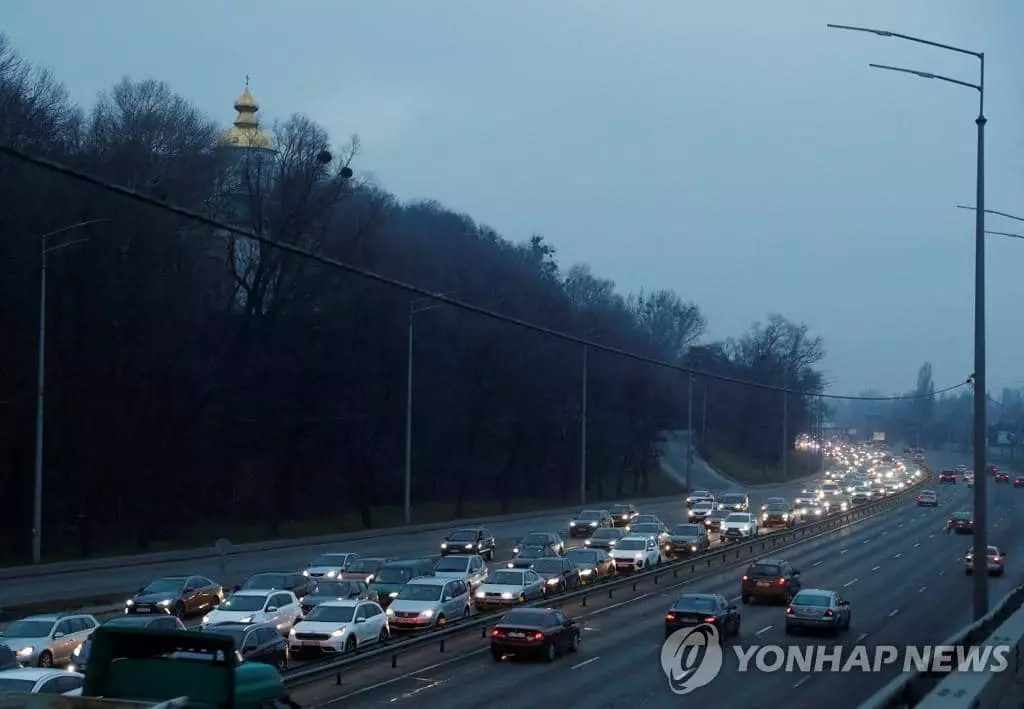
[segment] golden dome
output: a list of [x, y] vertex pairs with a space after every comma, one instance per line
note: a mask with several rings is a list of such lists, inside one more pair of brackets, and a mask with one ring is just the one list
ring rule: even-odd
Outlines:
[[245, 88], [242, 94], [234, 103], [234, 107], [238, 114], [231, 128], [220, 135], [219, 142], [224, 147], [255, 148], [269, 150], [274, 150], [273, 138], [268, 131], [261, 129], [256, 114], [259, 109], [259, 104], [250, 93], [247, 79]]

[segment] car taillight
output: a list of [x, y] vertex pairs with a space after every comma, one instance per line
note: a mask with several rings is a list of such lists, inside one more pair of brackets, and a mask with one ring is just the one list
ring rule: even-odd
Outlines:
[[544, 634], [541, 632], [535, 632], [531, 637], [531, 639], [535, 641], [539, 641], [544, 639]]
[[786, 611], [787, 615], [793, 615], [794, 613], [794, 611], [792, 607], [787, 607]]
[[492, 630], [491, 636], [494, 637], [504, 637], [505, 633], [504, 631], [496, 628]]
[[675, 621], [677, 617], [676, 614], [672, 613], [668, 613], [665, 617], [666, 622], [667, 621]]
[[703, 623], [713, 624], [717, 621], [716, 617], [707, 617], [703, 619]]
[[834, 613], [831, 609], [827, 609], [824, 613], [825, 617], [833, 617]]
[[741, 581], [745, 582], [748, 581], [748, 576], [744, 575], [743, 577], [742, 575]]
[[780, 578], [778, 581], [778, 585], [785, 585], [786, 581], [786, 579], [784, 578]]

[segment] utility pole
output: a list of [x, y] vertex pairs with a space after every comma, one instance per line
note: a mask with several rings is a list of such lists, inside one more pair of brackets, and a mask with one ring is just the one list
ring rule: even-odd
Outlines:
[[788, 454], [789, 450], [788, 435], [788, 370], [784, 372], [783, 381], [783, 405], [782, 428], [782, 477], [783, 481], [788, 480]]
[[587, 408], [589, 347], [584, 344], [583, 349], [581, 386], [581, 418], [580, 441], [581, 450], [580, 471], [580, 502], [581, 506], [586, 504], [587, 471]]
[[411, 491], [412, 469], [412, 437], [413, 415], [413, 372], [414, 318], [415, 310], [411, 307], [408, 325], [407, 360], [407, 387], [405, 433], [404, 498], [404, 518], [406, 526], [411, 524]]
[[818, 401], [819, 417], [819, 432], [818, 436], [819, 444], [820, 466], [820, 471], [823, 475], [826, 467], [825, 462], [825, 441], [824, 437], [825, 425], [825, 405], [823, 397], [819, 397]]
[[688, 490], [692, 489], [691, 482], [693, 451], [693, 427], [692, 422], [693, 400], [693, 393], [694, 379], [692, 369], [688, 377], [688, 387], [687, 398], [688, 402], [687, 415], [687, 446], [686, 469], [686, 486]]
[[701, 422], [702, 424], [701, 441], [703, 445], [706, 441], [707, 419], [708, 393], [708, 381], [706, 377], [704, 380], [702, 410], [702, 418]]

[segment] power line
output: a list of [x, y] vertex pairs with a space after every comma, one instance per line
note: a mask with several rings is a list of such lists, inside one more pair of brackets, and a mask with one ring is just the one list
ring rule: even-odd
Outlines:
[[[312, 260], [357, 276], [491, 319], [517, 326], [524, 329], [635, 361], [710, 379], [768, 391], [806, 397], [823, 397], [831, 400], [868, 401], [899, 401], [919, 398], [916, 394], [889, 396], [861, 396], [828, 394], [802, 391], [699, 370], [679, 364], [653, 358], [606, 345], [455, 299], [372, 271], [289, 244], [220, 221], [191, 210], [105, 180], [54, 161], [29, 154], [8, 145], [0, 144], [0, 152], [15, 159], [123, 196], [135, 201], [173, 213], [186, 219], [254, 241], [299, 257]], [[938, 390], [936, 394], [947, 393], [966, 385], [966, 381]]]

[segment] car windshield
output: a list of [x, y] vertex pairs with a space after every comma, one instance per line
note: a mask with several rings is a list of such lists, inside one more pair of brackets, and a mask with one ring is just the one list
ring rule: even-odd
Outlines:
[[697, 595], [684, 595], [676, 600], [672, 610], [709, 613], [717, 610], [717, 602], [712, 598], [707, 596]]
[[767, 511], [772, 512], [787, 512], [789, 508], [788, 505], [780, 503], [774, 503], [767, 506]]
[[730, 504], [741, 504], [746, 501], [745, 495], [730, 494], [723, 496], [723, 502]]
[[237, 594], [233, 594], [218, 607], [222, 610], [232, 612], [244, 612], [262, 610], [267, 600], [267, 595]]
[[478, 532], [475, 530], [456, 530], [447, 537], [448, 541], [457, 542], [475, 542], [478, 538]]
[[818, 607], [826, 607], [830, 605], [830, 597], [823, 594], [808, 593], [800, 592], [793, 601], [793, 605], [811, 606]]
[[830, 483], [823, 485], [823, 490], [828, 491], [833, 491], [837, 489], [838, 489], [838, 485], [837, 485], [833, 483]]
[[415, 576], [413, 569], [407, 567], [383, 567], [376, 575], [374, 580], [376, 583], [389, 584], [405, 583]]
[[730, 513], [724, 510], [716, 510], [710, 513], [710, 517], [715, 518], [722, 519], [730, 515]]
[[444, 586], [441, 584], [407, 584], [399, 593], [396, 600], [404, 600], [425, 602], [432, 601], [436, 601], [440, 599]]
[[657, 523], [660, 521], [658, 517], [654, 515], [646, 514], [648, 515], [638, 515], [635, 519], [636, 524], [652, 523]]
[[761, 563], [760, 563], [749, 566], [747, 573], [749, 575], [772, 576], [781, 576], [781, 570], [779, 566], [775, 564]]
[[539, 573], [545, 574], [548, 573], [560, 573], [563, 568], [562, 563], [560, 559], [540, 559], [532, 565], [532, 568]]
[[164, 578], [152, 581], [139, 593], [143, 595], [165, 593], [179, 593], [185, 582], [185, 578]]
[[242, 586], [243, 589], [278, 589], [287, 587], [287, 577], [283, 574], [257, 574], [248, 578]]
[[967, 511], [961, 511], [953, 514], [954, 519], [969, 520], [973, 518], [972, 513]]
[[523, 586], [523, 572], [507, 570], [499, 570], [489, 576], [487, 583], [495, 585]]
[[618, 529], [608, 528], [596, 530], [591, 538], [594, 539], [616, 539], [622, 535], [622, 531]]
[[357, 559], [348, 566], [347, 571], [355, 573], [374, 573], [385, 563], [380, 559]]
[[731, 523], [747, 523], [750, 521], [748, 515], [744, 513], [735, 513], [729, 515], [725, 520], [726, 522]]
[[598, 563], [600, 556], [599, 552], [580, 549], [573, 549], [566, 554], [566, 558], [572, 561], [578, 565], [593, 564]]
[[528, 546], [532, 545], [536, 546], [541, 545], [547, 545], [550, 541], [549, 534], [536, 532], [528, 534], [520, 540], [520, 546]]
[[656, 534], [661, 532], [661, 526], [653, 523], [646, 523], [644, 524], [635, 525], [631, 528], [633, 532], [643, 534]]
[[776, 504], [785, 504], [785, 499], [778, 497], [771, 497], [766, 500], [767, 505]]
[[646, 547], [646, 541], [639, 539], [625, 539], [617, 545], [618, 550], [635, 551], [644, 550]]
[[714, 506], [714, 502], [707, 500], [700, 500], [693, 505], [694, 509], [709, 509]]
[[315, 622], [338, 623], [346, 623], [351, 622], [355, 610], [354, 606], [340, 606], [320, 605], [312, 609], [304, 618], [305, 621]]
[[441, 572], [463, 572], [467, 571], [470, 561], [469, 557], [447, 557], [439, 560], [435, 566], [435, 570]]
[[543, 610], [532, 610], [522, 609], [512, 611], [503, 616], [499, 622], [501, 626], [538, 627], [546, 627], [549, 611]]
[[0, 677], [0, 692], [30, 693], [36, 684], [35, 680]]
[[355, 584], [343, 581], [337, 582], [332, 582], [326, 581], [317, 583], [310, 595], [323, 596], [331, 596], [344, 597], [359, 590], [359, 586]]
[[612, 513], [618, 515], [629, 514], [631, 510], [628, 505], [616, 505], [611, 508]]
[[545, 547], [535, 546], [529, 546], [521, 549], [517, 557], [528, 558], [539, 558], [549, 553]]
[[596, 511], [582, 511], [577, 515], [576, 519], [582, 521], [596, 521], [601, 519], [601, 513]]
[[0, 637], [21, 638], [33, 638], [48, 637], [54, 625], [53, 621], [35, 620], [19, 620], [12, 623], [4, 631], [0, 632]]
[[343, 553], [326, 553], [328, 554], [323, 554], [314, 559], [311, 566], [332, 567], [340, 567], [344, 565], [347, 559], [348, 555]]

